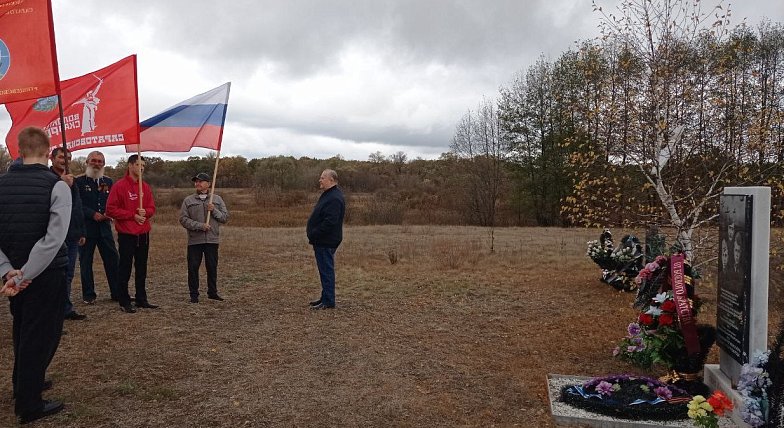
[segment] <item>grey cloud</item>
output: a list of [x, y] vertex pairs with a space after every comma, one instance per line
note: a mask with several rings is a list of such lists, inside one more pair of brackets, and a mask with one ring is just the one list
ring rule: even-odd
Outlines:
[[[434, 62], [475, 67], [490, 63], [519, 61], [521, 57], [535, 56], [552, 44], [562, 45], [575, 38], [553, 28], [546, 18], [551, 3], [545, 0], [529, 1], [510, 0], [506, 1], [400, 0], [373, 1], [347, 0], [317, 1], [310, 0], [274, 1], [233, 0], [228, 2], [180, 0], [165, 1], [138, 0], [113, 4], [93, 0], [86, 5], [107, 14], [117, 13], [154, 23], [156, 42], [162, 47], [197, 55], [205, 60], [251, 63], [263, 61], [275, 62], [288, 75], [309, 74], [333, 61], [342, 48], [353, 42], [370, 43], [383, 51], [413, 62]], [[580, 11], [591, 12], [587, 4]]]

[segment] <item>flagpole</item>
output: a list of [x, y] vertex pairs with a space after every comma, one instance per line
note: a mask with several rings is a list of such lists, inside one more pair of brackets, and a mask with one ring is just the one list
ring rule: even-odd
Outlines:
[[[143, 173], [143, 169], [140, 164], [138, 185], [139, 205], [139, 209], [143, 209], [143, 188], [142, 181]], [[137, 162], [141, 162], [142, 160], [140, 148], [141, 144], [137, 144], [137, 155], [138, 157]]]
[[[212, 204], [213, 200], [215, 184], [220, 156], [220, 149], [218, 149], [212, 178], [210, 194], [208, 204]], [[206, 224], [210, 225], [209, 224], [211, 216], [212, 211], [208, 211], [206, 220]]]
[[66, 135], [66, 131], [64, 121], [64, 110], [62, 102], [62, 97], [59, 91], [57, 94], [59, 110], [60, 122], [60, 127], [62, 138], [62, 143], [63, 155], [66, 160], [64, 167], [64, 173], [67, 174], [69, 173], [69, 165], [67, 161], [66, 150], [67, 150]]
[[[222, 139], [224, 126], [223, 121], [221, 124], [218, 140], [217, 152], [211, 185], [210, 195], [208, 204], [212, 204], [213, 200], [214, 192], [218, 168], [220, 156]], [[226, 110], [228, 106], [228, 100], [231, 86], [231, 82], [228, 82], [228, 85], [226, 95]], [[206, 224], [210, 225], [209, 224], [211, 216], [211, 211], [208, 211], [206, 220]], [[223, 120], [225, 123], [225, 112], [224, 110]]]

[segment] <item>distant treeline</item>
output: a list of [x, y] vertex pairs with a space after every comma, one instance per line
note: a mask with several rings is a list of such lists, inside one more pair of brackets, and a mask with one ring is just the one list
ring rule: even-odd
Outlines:
[[[647, 54], [610, 38], [583, 43], [551, 62], [543, 58], [502, 87], [496, 100], [485, 100], [459, 120], [449, 151], [436, 160], [409, 159], [403, 151], [392, 154], [372, 153], [367, 161], [345, 160], [339, 156], [325, 160], [280, 156], [249, 160], [240, 156], [221, 158], [216, 186], [224, 188], [252, 188], [257, 198], [285, 198], [286, 192], [315, 192], [319, 174], [325, 167], [337, 170], [342, 187], [361, 198], [373, 215], [372, 223], [400, 223], [406, 221], [438, 224], [572, 226], [627, 226], [655, 222], [671, 225], [677, 209], [684, 217], [700, 210], [690, 225], [701, 224], [719, 209], [717, 193], [725, 186], [767, 185], [773, 189], [773, 225], [784, 226], [784, 25], [765, 21], [756, 30], [741, 25], [724, 34], [704, 32], [688, 37], [670, 37]], [[176, 162], [149, 155], [144, 178], [155, 187], [191, 187], [190, 177], [199, 172], [212, 172], [215, 159], [210, 155]], [[106, 169], [109, 176], [120, 177], [126, 166], [122, 162]], [[0, 169], [8, 165], [8, 156], [4, 150], [0, 151]], [[73, 172], [81, 172], [84, 158], [75, 158]]]

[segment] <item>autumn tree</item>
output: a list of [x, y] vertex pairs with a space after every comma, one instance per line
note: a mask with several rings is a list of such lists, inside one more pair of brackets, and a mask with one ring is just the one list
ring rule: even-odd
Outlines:
[[[695, 135], [695, 106], [703, 94], [697, 93], [692, 85], [689, 65], [694, 51], [691, 41], [706, 37], [719, 41], [726, 35], [729, 22], [729, 14], [720, 3], [706, 13], [701, 10], [700, 3], [686, 0], [623, 0], [615, 13], [606, 12], [594, 2], [594, 8], [601, 16], [601, 29], [604, 43], [622, 47], [623, 52], [639, 64], [640, 73], [633, 82], [639, 94], [636, 100], [638, 108], [625, 120], [628, 132], [621, 145], [608, 143], [608, 136], [597, 135], [595, 149], [613, 164], [617, 164], [620, 156], [636, 169], [656, 198], [661, 211], [659, 220], [675, 229], [678, 243], [690, 259], [695, 259], [698, 228], [717, 217], [717, 210], [713, 209], [725, 179], [731, 175], [731, 171], [748, 152], [748, 145], [733, 144], [732, 156], [716, 164], [712, 149], [718, 135], [710, 134], [701, 142]], [[581, 185], [595, 178], [589, 175], [576, 185]]]
[[454, 171], [455, 176], [461, 179], [463, 201], [465, 205], [465, 212], [471, 222], [483, 226], [490, 227], [491, 253], [494, 249], [494, 228], [497, 223], [497, 214], [505, 176], [504, 166], [509, 153], [508, 146], [501, 140], [498, 111], [494, 102], [484, 99], [475, 111], [469, 110], [458, 123], [450, 148], [452, 153], [461, 161], [457, 163], [458, 170]]

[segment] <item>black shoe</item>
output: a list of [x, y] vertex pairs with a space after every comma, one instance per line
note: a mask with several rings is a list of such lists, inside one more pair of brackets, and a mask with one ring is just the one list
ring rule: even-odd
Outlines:
[[88, 317], [87, 316], [83, 314], [79, 314], [78, 312], [74, 311], [71, 312], [65, 315], [65, 319], [72, 320], [84, 320]]
[[313, 301], [312, 301], [308, 304], [312, 307], [314, 307], [320, 305], [322, 301], [320, 298], [319, 300]]
[[91, 305], [95, 303], [96, 299], [94, 298], [90, 298], [88, 299], [84, 299], [84, 301], [83, 302], [88, 305]]
[[126, 313], [135, 313], [136, 311], [129, 303], [128, 305], [122, 306], [121, 305], [121, 310]]
[[224, 299], [218, 295], [216, 294], [214, 295], [209, 295], [208, 298], [209, 299], [220, 301], [224, 301]]
[[26, 414], [20, 415], [19, 420], [20, 424], [26, 424], [42, 418], [47, 416], [55, 414], [59, 412], [64, 409], [64, 405], [61, 401], [57, 401], [43, 400], [43, 406], [39, 410]]
[[158, 307], [160, 306], [151, 304], [148, 302], [138, 302], [137, 300], [136, 305], [137, 308], [142, 308], [153, 309], [160, 308]]
[[199, 303], [199, 301], [198, 297], [191, 297], [190, 299], [190, 303], [197, 304]]
[[328, 305], [321, 303], [319, 304], [310, 308], [313, 310], [321, 310], [332, 309], [336, 307], [333, 305]]

